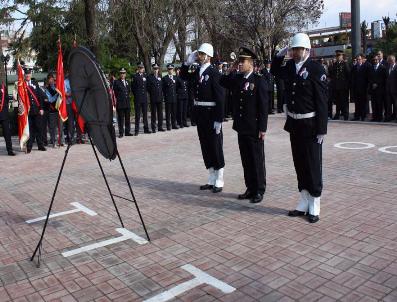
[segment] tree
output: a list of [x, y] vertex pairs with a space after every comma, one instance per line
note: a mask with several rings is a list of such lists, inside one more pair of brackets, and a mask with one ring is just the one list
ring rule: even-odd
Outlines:
[[365, 20], [361, 23], [361, 38], [363, 46], [363, 50], [364, 54], [366, 53], [367, 49], [367, 24]]

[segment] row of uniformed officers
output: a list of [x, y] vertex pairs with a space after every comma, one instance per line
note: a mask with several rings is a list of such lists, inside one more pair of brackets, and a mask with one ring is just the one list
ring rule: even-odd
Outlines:
[[[135, 135], [139, 135], [140, 121], [142, 116], [145, 133], [154, 133], [157, 131], [166, 131], [163, 127], [163, 103], [164, 101], [166, 126], [167, 130], [189, 127], [187, 120], [189, 114], [191, 120], [191, 124], [195, 125], [188, 110], [193, 106], [189, 102], [189, 91], [188, 82], [179, 76], [179, 69], [175, 69], [173, 64], [167, 64], [167, 75], [161, 76], [159, 65], [155, 64], [152, 65], [153, 73], [146, 75], [143, 63], [138, 63], [138, 67], [137, 71], [132, 77], [131, 83], [126, 78], [126, 71], [123, 67], [120, 71], [120, 75], [119, 79], [113, 81], [112, 86], [115, 95], [119, 134], [119, 137], [128, 136], [132, 136], [130, 125], [131, 99], [131, 92], [134, 97], [135, 121]], [[151, 109], [151, 130], [149, 129], [148, 114], [148, 108], [149, 102]]]

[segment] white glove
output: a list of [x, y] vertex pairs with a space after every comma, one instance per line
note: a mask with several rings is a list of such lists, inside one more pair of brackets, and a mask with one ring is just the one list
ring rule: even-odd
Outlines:
[[187, 61], [184, 63], [187, 65], [192, 65], [195, 61], [196, 63], [197, 57], [197, 52], [198, 54], [197, 50], [193, 51], [188, 57]]
[[287, 55], [289, 48], [287, 45], [286, 47], [282, 48], [277, 54], [276, 56], [279, 57], [285, 57]]
[[317, 135], [317, 142], [318, 144], [322, 144], [325, 137], [325, 135]]
[[220, 134], [222, 126], [222, 123], [220, 122], [216, 122], [215, 120], [214, 125], [214, 129], [216, 130], [216, 134]]
[[286, 117], [288, 117], [288, 111], [287, 104], [283, 104], [283, 110]]

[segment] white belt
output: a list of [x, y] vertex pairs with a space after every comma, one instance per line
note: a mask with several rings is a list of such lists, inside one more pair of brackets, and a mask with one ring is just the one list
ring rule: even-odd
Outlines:
[[312, 112], [303, 114], [299, 114], [293, 113], [288, 111], [287, 115], [294, 119], [304, 119], [311, 118], [316, 116], [316, 112]]
[[216, 106], [216, 103], [214, 102], [206, 102], [198, 101], [194, 101], [194, 105], [197, 106], [208, 106], [212, 107]]

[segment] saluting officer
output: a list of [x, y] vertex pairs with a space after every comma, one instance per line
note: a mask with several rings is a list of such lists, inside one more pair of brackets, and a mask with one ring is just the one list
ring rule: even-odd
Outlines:
[[33, 145], [34, 140], [36, 140], [38, 146], [38, 150], [42, 151], [46, 151], [46, 148], [44, 147], [42, 133], [42, 117], [44, 113], [43, 108], [46, 97], [45, 93], [39, 86], [37, 82], [31, 78], [31, 69], [27, 68], [25, 70], [25, 79], [27, 86], [27, 90], [30, 103], [30, 109], [28, 118], [29, 124], [29, 133], [30, 137], [27, 143], [27, 153], [30, 153]]
[[[116, 104], [117, 116], [119, 131], [119, 137], [122, 138], [125, 132], [125, 136], [133, 136], [130, 131], [130, 113], [131, 109], [130, 100], [130, 93], [131, 89], [129, 84], [126, 78], [126, 69], [122, 67], [119, 71], [120, 75], [119, 79], [113, 81], [113, 89], [116, 100]], [[125, 124], [125, 130], [123, 129]]]
[[167, 130], [171, 130], [171, 125], [173, 129], [180, 129], [176, 124], [177, 101], [176, 88], [176, 77], [174, 74], [174, 64], [168, 64], [167, 67], [168, 75], [164, 76], [162, 81], [164, 98], [165, 100], [165, 108], [166, 122]]
[[[212, 190], [213, 193], [221, 192], [224, 184], [223, 175], [225, 165], [223, 151], [223, 141], [222, 124], [224, 117], [224, 90], [220, 85], [220, 73], [211, 65], [210, 61], [214, 54], [213, 47], [210, 43], [203, 43], [198, 50], [189, 55], [187, 62], [182, 65], [180, 74], [182, 78], [193, 82], [194, 92], [194, 114], [203, 157], [205, 165], [209, 172], [209, 176], [207, 184], [200, 187], [201, 190]], [[188, 73], [189, 67], [189, 66], [199, 59], [201, 66], [192, 73]]]
[[[327, 79], [324, 68], [317, 62], [310, 59], [310, 51], [311, 47], [309, 37], [303, 33], [297, 33], [292, 40], [292, 59], [287, 61], [283, 76], [285, 83], [285, 96], [286, 100], [285, 111], [287, 114], [287, 120], [284, 129], [290, 133], [290, 137], [293, 159], [298, 180], [298, 186], [300, 193], [300, 199], [296, 210], [289, 211], [288, 216], [302, 216], [308, 213], [308, 220], [312, 223], [319, 221], [320, 207], [320, 198], [323, 186], [322, 177], [322, 145], [324, 137], [327, 132], [328, 110], [327, 106], [328, 100], [326, 88]], [[288, 48], [284, 48], [273, 61], [273, 70], [278, 74]]]
[[177, 73], [176, 83], [177, 95], [177, 122], [180, 128], [186, 127], [190, 127], [187, 123], [187, 119], [188, 97], [188, 85], [187, 81], [182, 79], [180, 76], [180, 69], [178, 68], [176, 69]]
[[147, 100], [147, 81], [146, 77], [144, 64], [141, 62], [137, 63], [138, 67], [137, 73], [133, 75], [132, 80], [131, 88], [134, 96], [135, 116], [135, 133], [136, 137], [139, 133], [140, 123], [140, 117], [142, 112], [144, 127], [144, 133], [150, 134], [151, 132], [149, 129], [148, 124], [147, 109], [148, 105]]
[[15, 156], [15, 153], [13, 151], [11, 137], [11, 130], [10, 132], [8, 113], [9, 98], [5, 84], [2, 82], [0, 89], [0, 125], [2, 126], [3, 134], [5, 140], [6, 146], [7, 151], [9, 156]]
[[[256, 53], [242, 46], [239, 50], [239, 67], [240, 73], [231, 73], [228, 75], [223, 75], [220, 80], [220, 84], [224, 87], [232, 91], [234, 112], [233, 124], [233, 128], [238, 134], [238, 141], [243, 168], [246, 188], [245, 193], [239, 195], [237, 199], [250, 199], [250, 203], [257, 203], [262, 201], [266, 189], [265, 168], [264, 142], [267, 125], [269, 104], [269, 88], [268, 84], [262, 75], [254, 72], [254, 65], [257, 58]], [[232, 67], [229, 71], [233, 71]]]
[[162, 101], [163, 103], [162, 80], [159, 65], [156, 63], [152, 65], [153, 73], [148, 76], [148, 90], [150, 98], [151, 110], [151, 124], [152, 132], [155, 133], [156, 131], [156, 119], [157, 121], [157, 127], [158, 131], [165, 131], [163, 128], [163, 106]]

